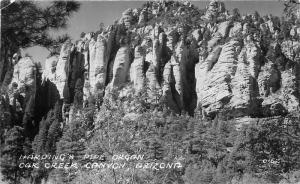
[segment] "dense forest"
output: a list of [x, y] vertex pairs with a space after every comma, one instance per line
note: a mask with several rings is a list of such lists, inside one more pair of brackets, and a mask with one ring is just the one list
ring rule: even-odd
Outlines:
[[[273, 183], [284, 184], [300, 182], [300, 121], [299, 106], [293, 107], [293, 96], [299, 102], [300, 90], [293, 91], [288, 89], [299, 88], [300, 66], [299, 47], [285, 47], [286, 43], [298, 43], [300, 34], [300, 21], [297, 12], [298, 3], [293, 1], [283, 1], [283, 9], [286, 14], [281, 17], [270, 16], [260, 16], [258, 12], [243, 17], [236, 8], [230, 12], [220, 9], [218, 14], [208, 8], [203, 9], [193, 6], [190, 2], [168, 1], [157, 2], [149, 1], [138, 10], [140, 17], [134, 15], [129, 25], [127, 14], [123, 13], [123, 21], [116, 22], [107, 28], [102, 24], [93, 34], [83, 33], [73, 46], [67, 35], [52, 39], [46, 31], [65, 28], [71, 15], [80, 9], [80, 4], [76, 2], [62, 1], [55, 1], [49, 7], [41, 8], [31, 1], [18, 1], [12, 4], [4, 0], [1, 4], [1, 43], [0, 84], [1, 89], [0, 104], [0, 167], [3, 182], [11, 184], [63, 184], [146, 184], [268, 184]], [[230, 44], [241, 43], [241, 48], [245, 47], [249, 42], [257, 44], [260, 49], [260, 55], [257, 59], [261, 66], [258, 70], [262, 73], [270, 65], [270, 76], [263, 85], [266, 89], [258, 90], [259, 81], [248, 92], [251, 98], [247, 103], [251, 104], [244, 109], [232, 108], [230, 100], [235, 98], [234, 86], [229, 98], [220, 99], [225, 106], [204, 105], [196, 91], [195, 66], [202, 61], [198, 58], [210, 58], [210, 53], [217, 52], [220, 45], [228, 49]], [[152, 78], [143, 78], [140, 89], [135, 87], [137, 81], [130, 81], [124, 88], [122, 77], [117, 78], [113, 64], [120, 56], [119, 51], [128, 46], [128, 59], [132, 65], [139, 54], [155, 48], [156, 43], [145, 30], [149, 26], [153, 26], [153, 38], [158, 24], [157, 32], [162, 33], [174, 26], [178, 31], [173, 34], [174, 38], [178, 37], [178, 46], [182, 43], [188, 46], [188, 59], [194, 64], [185, 68], [188, 74], [185, 80], [193, 84], [178, 87], [176, 75], [170, 78], [170, 89], [165, 90], [165, 72], [150, 63], [142, 66], [142, 71], [153, 70], [162, 89], [153, 86]], [[61, 88], [60, 81], [52, 80], [46, 69], [42, 69], [40, 63], [34, 63], [31, 67], [30, 74], [26, 73], [24, 85], [14, 79], [20, 65], [26, 66], [31, 60], [19, 52], [19, 48], [25, 48], [34, 45], [42, 45], [52, 51], [47, 61], [66, 60], [65, 66], [50, 67], [52, 73], [63, 71], [67, 76]], [[84, 49], [70, 49], [86, 42], [102, 40], [112, 40], [102, 43], [109, 48], [104, 57], [108, 62], [104, 70], [108, 71], [102, 82], [97, 82], [91, 94], [86, 92], [88, 84], [93, 84], [92, 79], [85, 76], [92, 71], [92, 60], [88, 59], [88, 70], [79, 63], [86, 58]], [[221, 32], [212, 31], [226, 21], [231, 29], [238, 23], [247, 28], [231, 35], [227, 33], [222, 37]], [[163, 45], [161, 57], [163, 68], [167, 68], [169, 60], [173, 59], [175, 51]], [[285, 102], [264, 105], [265, 97], [272, 95]], [[126, 167], [112, 168], [95, 167], [105, 163], [125, 163]], [[268, 21], [272, 22], [274, 35], [260, 28]], [[119, 155], [144, 155], [142, 160], [125, 158], [114, 159]], [[218, 66], [212, 59], [205, 69], [209, 72]], [[191, 36], [196, 28], [201, 30], [197, 41]], [[227, 85], [237, 84], [244, 89], [246, 84], [240, 84], [232, 79]], [[101, 159], [97, 158], [86, 158], [86, 155], [102, 155]], [[292, 55], [287, 55], [284, 48], [291, 48]], [[85, 52], [90, 59], [92, 52], [90, 48]], [[250, 60], [246, 54], [240, 54], [244, 60]], [[166, 168], [169, 162], [177, 167]], [[94, 167], [86, 167], [90, 162], [95, 163]], [[261, 79], [257, 76], [249, 79], [255, 81]], [[165, 91], [174, 95], [169, 99]], [[143, 47], [144, 39], [150, 46]], [[157, 13], [145, 15], [148, 10]], [[101, 73], [103, 69], [95, 69], [97, 73]], [[291, 87], [285, 87], [285, 80]], [[55, 159], [51, 156], [65, 156]], [[42, 159], [42, 155], [51, 155]], [[172, 75], [176, 70], [169, 70]], [[252, 94], [252, 91], [263, 94]], [[121, 83], [121, 87], [113, 88]], [[163, 40], [167, 38], [156, 36]]]

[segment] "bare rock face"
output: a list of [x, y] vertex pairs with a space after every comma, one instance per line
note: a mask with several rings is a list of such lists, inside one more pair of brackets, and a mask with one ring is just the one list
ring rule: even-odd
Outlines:
[[266, 23], [271, 34], [274, 34], [275, 32], [274, 28], [274, 24], [272, 20], [268, 20]]
[[161, 51], [162, 49], [161, 44], [160, 44], [158, 39], [157, 38], [153, 40], [153, 46], [152, 51], [153, 55], [152, 58], [152, 62], [155, 68], [155, 72], [156, 76], [158, 76], [159, 70], [160, 65], [161, 67]]
[[262, 67], [262, 68], [258, 78], [259, 92], [263, 100], [262, 104], [263, 112], [264, 115], [271, 116], [275, 114], [273, 113], [279, 113], [275, 111], [285, 111], [284, 107], [281, 104], [280, 96], [278, 93], [278, 87], [275, 86], [280, 82], [280, 74], [279, 72], [274, 65], [273, 65], [269, 63]]
[[246, 48], [246, 59], [249, 65], [249, 67], [250, 73], [252, 77], [257, 78], [257, 77], [260, 67], [259, 59], [260, 55], [260, 49], [255, 43], [251, 42], [252, 43], [247, 44], [245, 48]]
[[287, 40], [282, 43], [282, 47], [281, 48], [284, 55], [289, 59], [294, 61], [300, 58], [300, 42], [295, 40]]
[[[159, 34], [157, 30], [153, 30], [152, 33], [152, 41], [149, 39], [147, 39], [147, 41], [141, 44], [146, 47], [146, 53], [145, 60], [148, 66], [149, 66], [146, 72], [146, 77], [147, 85], [151, 92], [153, 93], [155, 90], [161, 88], [159, 87], [158, 76], [159, 58], [160, 57], [159, 52], [159, 40], [156, 38], [158, 34]], [[152, 42], [152, 46], [151, 46], [150, 42]]]
[[206, 59], [204, 59], [202, 55], [199, 55], [199, 63], [196, 64], [195, 69], [196, 88], [197, 96], [197, 104], [199, 108], [201, 105], [201, 100], [203, 97], [203, 93], [202, 92], [205, 85], [206, 78], [207, 74], [215, 64], [217, 62], [222, 49], [222, 47], [218, 46], [216, 47], [215, 47], [213, 51], [208, 55]]
[[179, 109], [183, 109], [184, 105], [183, 107], [183, 85], [181, 67], [182, 63], [180, 63], [180, 62], [176, 56], [177, 55], [173, 55], [171, 58], [171, 62], [174, 78], [175, 85], [175, 89], [174, 98], [179, 108]]
[[42, 79], [43, 77], [43, 81], [48, 80], [52, 81], [50, 82], [55, 82], [56, 80], [56, 70], [59, 56], [55, 55], [53, 56], [52, 56], [46, 59], [45, 64], [45, 68], [43, 72]]
[[145, 76], [143, 71], [145, 63], [145, 52], [143, 47], [139, 46], [138, 45], [135, 49], [135, 57], [133, 63], [131, 64], [130, 71], [130, 76], [131, 82], [133, 82], [134, 87], [136, 91], [140, 91], [144, 86], [144, 81]]
[[245, 49], [240, 52], [238, 59], [238, 62], [235, 75], [232, 80], [231, 84], [232, 88], [232, 97], [230, 101], [228, 106], [232, 109], [233, 109], [232, 113], [237, 117], [239, 116], [250, 115], [256, 112], [257, 110], [257, 102], [255, 90], [255, 78], [251, 75], [250, 71], [250, 67], [247, 60], [246, 55], [246, 49]]
[[[43, 78], [49, 80], [55, 84], [62, 99], [64, 86], [68, 85], [71, 89], [70, 81], [80, 78], [82, 73], [85, 73], [83, 91], [85, 99], [101, 90], [106, 91], [105, 97], [109, 98], [109, 91], [118, 91], [119, 95], [124, 97], [130, 95], [133, 91], [140, 92], [147, 88], [147, 93], [152, 100], [159, 96], [163, 96], [162, 101], [176, 113], [182, 113], [186, 111], [193, 114], [197, 104], [203, 115], [211, 117], [219, 113], [225, 113], [231, 117], [276, 116], [299, 110], [300, 78], [300, 56], [299, 27], [294, 26], [290, 32], [291, 36], [278, 43], [277, 22], [271, 17], [261, 19], [255, 15], [243, 16], [242, 21], [228, 19], [232, 16], [224, 9], [224, 3], [214, 0], [209, 3], [203, 18], [209, 23], [200, 24], [198, 28], [183, 26], [179, 23], [166, 24], [159, 22], [153, 25], [149, 22], [166, 12], [172, 9], [175, 18], [187, 15], [186, 9], [194, 8], [191, 3], [185, 3], [149, 2], [142, 11], [129, 9], [124, 12], [118, 24], [107, 27], [105, 30], [86, 34], [77, 41], [75, 47], [69, 41], [63, 45], [59, 56], [54, 56], [47, 59]], [[253, 24], [244, 23], [250, 18]], [[273, 50], [272, 57], [266, 56]]]
[[16, 106], [22, 107], [23, 104], [16, 99], [17, 95], [21, 95], [26, 101], [22, 103], [26, 104], [26, 109], [22, 109], [24, 113], [24, 110], [32, 110], [34, 106], [35, 97], [36, 91], [36, 66], [32, 59], [29, 57], [24, 57], [19, 60], [15, 64], [13, 68], [13, 73], [11, 82], [9, 86], [9, 95], [10, 103], [11, 105]]
[[104, 37], [100, 35], [98, 35], [97, 41], [92, 41], [90, 44], [90, 61], [89, 59], [90, 64], [89, 75], [89, 79], [91, 87], [91, 91], [93, 92], [99, 88], [104, 88], [106, 80], [107, 72], [108, 59], [106, 50], [107, 48], [107, 43]]
[[162, 95], [165, 102], [168, 106], [169, 107], [176, 112], [179, 113], [181, 109], [180, 108], [177, 103], [173, 95], [172, 90], [172, 85], [174, 78], [172, 74], [172, 66], [170, 62], [167, 62], [164, 68], [163, 75], [164, 82], [163, 83], [163, 89], [162, 87], [163, 93]]
[[195, 29], [197, 30], [194, 30], [192, 34], [194, 39], [198, 42], [203, 38], [203, 37], [202, 33], [200, 29]]
[[115, 58], [113, 69], [113, 78], [111, 82], [112, 86], [115, 87], [120, 87], [125, 84], [127, 80], [127, 76], [129, 75], [129, 68], [130, 64], [129, 55], [129, 50], [128, 46], [122, 46], [118, 51]]
[[67, 41], [67, 42], [63, 44], [61, 50], [57, 64], [58, 67], [56, 67], [56, 78], [55, 82], [54, 82], [59, 92], [60, 98], [62, 99], [64, 98], [63, 94], [64, 88], [66, 84], [67, 80], [67, 74], [65, 68], [69, 66], [66, 65], [69, 63], [71, 53], [74, 48], [73, 44], [71, 42]]
[[242, 24], [239, 22], [234, 22], [233, 27], [231, 28], [229, 33], [229, 37], [233, 37], [240, 33], [241, 33], [242, 29]]
[[284, 103], [284, 105], [286, 108], [288, 112], [299, 112], [300, 108], [299, 99], [299, 79], [296, 75], [295, 70], [287, 70], [281, 73], [282, 83], [282, 88], [281, 90]]
[[218, 42], [223, 38], [222, 34], [219, 33], [219, 32], [215, 32], [217, 33], [213, 34], [212, 38], [208, 41], [207, 46], [210, 51], [213, 47], [217, 46]]
[[124, 23], [127, 28], [129, 28], [131, 26], [133, 17], [133, 10], [130, 8], [126, 10], [122, 13], [122, 16], [119, 22], [122, 23]]
[[227, 21], [220, 23], [218, 26], [218, 33], [221, 34], [222, 37], [224, 37], [228, 35], [229, 31], [230, 22], [228, 21]]
[[299, 38], [300, 34], [300, 27], [298, 26], [294, 26], [291, 28], [290, 35], [293, 37], [297, 37], [298, 36]]
[[178, 44], [175, 51], [175, 56], [171, 62], [171, 64], [173, 60], [173, 72], [175, 80], [175, 88], [180, 97], [180, 101], [177, 101], [177, 104], [184, 106], [180, 108], [186, 109], [187, 103], [191, 103], [187, 101], [186, 102], [185, 98], [190, 95], [190, 85], [188, 78], [188, 74], [187, 74], [189, 66], [193, 65], [193, 63], [191, 63], [191, 57], [189, 60], [188, 55], [188, 49], [183, 40], [178, 43]]
[[138, 24], [142, 24], [146, 22], [147, 20], [148, 13], [146, 8], [144, 8], [141, 12], [139, 16]]
[[159, 83], [158, 82], [156, 73], [156, 69], [155, 65], [151, 62], [149, 65], [149, 67], [146, 73], [146, 77], [147, 87], [149, 88], [150, 92], [149, 91], [150, 95], [150, 96], [154, 97], [155, 96], [155, 92], [159, 89], [160, 89]]
[[214, 65], [211, 70], [207, 73], [205, 82], [200, 93], [200, 102], [206, 114], [214, 113], [219, 110], [223, 108], [230, 100], [232, 96], [232, 91], [230, 83], [235, 73], [237, 65], [237, 57], [236, 57], [239, 52], [239, 47], [240, 43], [234, 40], [225, 44], [223, 47], [217, 62]]
[[299, 97], [297, 92], [298, 88], [297, 79], [295, 72], [291, 69], [280, 72], [274, 64], [267, 63], [262, 69], [259, 75], [258, 80], [259, 90], [262, 100], [263, 115], [268, 116], [283, 115], [289, 112], [297, 112], [299, 109]]

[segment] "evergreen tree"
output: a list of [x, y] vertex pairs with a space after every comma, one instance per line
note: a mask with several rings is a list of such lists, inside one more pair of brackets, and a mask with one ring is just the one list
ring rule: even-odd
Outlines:
[[236, 21], [240, 20], [241, 16], [238, 8], [234, 8], [232, 11], [232, 21]]
[[21, 159], [20, 161], [20, 156], [24, 154], [23, 147], [23, 146], [25, 139], [23, 133], [23, 128], [22, 128], [18, 126], [14, 126], [13, 128], [9, 130], [6, 134], [5, 143], [4, 147], [2, 151], [1, 162], [1, 171], [3, 176], [5, 180], [12, 184], [19, 184], [21, 178], [24, 174], [25, 169], [24, 168], [20, 168], [19, 165], [22, 161]]
[[150, 149], [150, 153], [149, 157], [152, 159], [160, 160], [164, 158], [164, 152], [162, 144], [160, 141], [154, 138], [154, 140], [153, 138], [150, 142], [149, 149]]
[[9, 63], [10, 58], [12, 58], [13, 54], [17, 52], [19, 48], [25, 48], [36, 45], [41, 45], [51, 50], [51, 48], [55, 47], [64, 40], [66, 40], [67, 36], [60, 37], [56, 39], [51, 38], [48, 33], [49, 29], [54, 29], [65, 28], [67, 25], [68, 18], [75, 12], [79, 9], [79, 3], [72, 1], [54, 1], [48, 6], [44, 8], [37, 6], [35, 2], [31, 1], [13, 1], [5, 0], [1, 2], [1, 49], [1, 62], [5, 64], [0, 65], [0, 84], [1, 84], [8, 69]]
[[286, 16], [290, 17], [296, 14], [299, 9], [300, 2], [298, 1], [297, 3], [297, 0], [285, 0], [284, 3], [284, 12], [286, 15]]
[[35, 153], [40, 154], [46, 153], [47, 154], [55, 154], [56, 148], [56, 142], [58, 142], [60, 137], [61, 137], [62, 131], [61, 127], [62, 119], [61, 105], [57, 102], [54, 109], [49, 111], [46, 119], [43, 119], [40, 123], [39, 128], [39, 132], [35, 137], [33, 144], [33, 148], [35, 152]]
[[75, 87], [74, 103], [74, 106], [78, 108], [82, 107], [83, 103], [83, 90], [82, 92], [83, 87], [83, 83], [81, 79], [79, 79], [81, 78], [77, 79]]
[[10, 129], [12, 125], [10, 124], [11, 122], [11, 115], [10, 111], [9, 104], [8, 100], [5, 97], [1, 96], [0, 99], [0, 148], [0, 154], [1, 152], [2, 146], [4, 143], [4, 135], [6, 130]]
[[36, 154], [43, 154], [47, 152], [46, 148], [45, 147], [47, 141], [47, 137], [48, 131], [50, 124], [48, 117], [47, 119], [43, 119], [40, 123], [39, 128], [39, 133], [36, 135], [34, 140], [32, 144], [33, 145], [33, 149]]
[[[71, 160], [67, 159], [63, 162], [67, 163], [71, 163], [70, 164], [74, 162], [80, 163], [84, 160], [82, 160], [86, 147], [85, 141], [86, 133], [86, 128], [83, 123], [79, 120], [75, 119], [63, 133], [62, 137], [61, 138], [56, 144], [57, 149], [56, 153], [59, 154], [66, 154], [73, 155], [75, 160]], [[72, 174], [73, 170], [60, 170], [54, 172], [59, 175], [59, 177], [62, 181], [59, 182], [68, 181], [69, 181], [73, 179], [74, 175]]]
[[62, 137], [57, 144], [57, 153], [72, 154], [77, 158], [82, 154], [85, 147], [83, 140], [85, 137], [85, 133], [86, 131], [84, 127], [83, 126], [82, 122], [76, 120], [70, 124], [68, 128], [63, 132], [63, 136]]

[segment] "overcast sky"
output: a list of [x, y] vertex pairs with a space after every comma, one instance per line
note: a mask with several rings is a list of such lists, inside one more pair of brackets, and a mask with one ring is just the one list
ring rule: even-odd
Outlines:
[[[74, 41], [74, 40], [78, 39], [81, 32], [89, 32], [94, 31], [98, 28], [100, 23], [103, 22], [106, 26], [112, 24], [115, 20], [119, 19], [123, 11], [129, 8], [140, 8], [145, 1], [81, 1], [81, 5], [80, 10], [73, 15], [70, 19], [68, 28], [64, 30], [57, 32], [50, 32], [54, 35], [59, 35], [64, 33], [68, 33]], [[226, 9], [231, 10], [234, 8], [238, 8], [242, 14], [248, 13], [252, 13], [256, 10], [262, 15], [268, 14], [272, 14], [277, 16], [281, 16], [283, 9], [283, 3], [278, 0], [258, 1], [232, 1], [224, 0]], [[44, 63], [45, 59], [49, 53], [45, 48], [38, 47], [27, 49], [27, 51], [31, 56], [32, 54], [34, 60], [39, 62]], [[192, 4], [199, 7], [199, 8], [204, 9], [208, 5], [209, 1], [192, 1]], [[36, 1], [41, 6], [46, 6], [50, 2], [42, 1]]]

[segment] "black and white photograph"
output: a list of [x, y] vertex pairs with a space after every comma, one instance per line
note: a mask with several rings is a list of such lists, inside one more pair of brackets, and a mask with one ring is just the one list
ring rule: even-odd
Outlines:
[[234, 0], [123, 0], [0, 0], [1, 31], [0, 74], [0, 184], [300, 184], [300, 0]]

